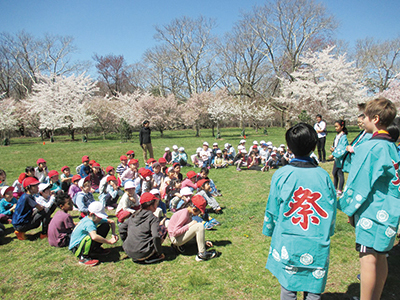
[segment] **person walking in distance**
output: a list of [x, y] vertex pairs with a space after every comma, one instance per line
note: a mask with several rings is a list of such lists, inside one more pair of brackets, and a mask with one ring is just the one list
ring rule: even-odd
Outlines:
[[318, 151], [318, 158], [320, 162], [325, 162], [326, 160], [326, 153], [325, 149], [326, 137], [327, 130], [326, 129], [326, 122], [322, 120], [322, 117], [319, 113], [316, 117], [317, 123], [315, 123], [314, 128], [316, 130], [318, 137], [317, 147]]

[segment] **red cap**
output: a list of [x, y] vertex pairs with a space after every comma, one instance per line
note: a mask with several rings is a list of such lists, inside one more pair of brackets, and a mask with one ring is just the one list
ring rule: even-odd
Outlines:
[[151, 193], [147, 192], [145, 193], [143, 193], [140, 198], [140, 204], [142, 205], [144, 203], [152, 201], [152, 200], [156, 200], [157, 198], [156, 196]]
[[40, 163], [46, 163], [46, 162], [43, 158], [39, 158], [36, 163], [37, 163], [38, 166]]
[[153, 158], [151, 158], [147, 160], [148, 165], [149, 164], [153, 162], [155, 162], [157, 161]]
[[161, 163], [167, 163], [166, 159], [162, 157], [161, 158], [160, 157], [158, 161], [161, 165]]
[[120, 161], [129, 159], [126, 157], [128, 156], [123, 155], [121, 156], [120, 157]]
[[79, 175], [74, 175], [72, 178], [72, 182], [73, 182], [77, 181], [81, 179], [81, 176]]
[[89, 161], [89, 156], [86, 155], [82, 157], [82, 163], [86, 161]]
[[27, 177], [23, 182], [23, 187], [26, 188], [29, 186], [34, 185], [38, 185], [40, 182], [34, 177]]
[[21, 173], [18, 178], [18, 182], [21, 183], [22, 183], [27, 176], [26, 173]]
[[129, 150], [126, 154], [127, 155], [131, 155], [136, 153], [133, 151], [133, 150]]
[[116, 176], [108, 176], [107, 181], [108, 182], [112, 181], [116, 181], [118, 180], [114, 177]]
[[59, 173], [55, 170], [51, 170], [50, 172], [49, 170], [48, 177], [50, 178], [54, 176], [59, 175]]
[[209, 182], [209, 179], [202, 179], [200, 180], [196, 183], [198, 188], [200, 188], [205, 182]]
[[194, 206], [200, 210], [204, 215], [206, 207], [207, 204], [205, 199], [200, 195], [196, 194], [191, 199], [192, 202]]
[[97, 162], [94, 160], [90, 160], [89, 162], [89, 166], [90, 164], [91, 166], [95, 163]]
[[180, 167], [180, 164], [176, 162], [176, 163], [173, 164], [173, 168], [174, 168], [179, 165]]
[[152, 173], [149, 169], [141, 168], [140, 167], [139, 171], [138, 171], [141, 176], [145, 178], [149, 176], [153, 175], [153, 171]]
[[130, 161], [129, 159], [128, 165], [135, 164], [137, 164], [139, 161], [136, 159], [131, 159]]
[[192, 171], [190, 171], [185, 175], [190, 179], [196, 176], [196, 172]]
[[100, 164], [96, 162], [95, 161], [92, 165], [92, 167], [100, 167]]
[[108, 173], [115, 168], [112, 166], [107, 166], [106, 171], [106, 173]]
[[61, 169], [61, 170], [63, 173], [65, 169], [71, 169], [67, 166], [63, 166]]

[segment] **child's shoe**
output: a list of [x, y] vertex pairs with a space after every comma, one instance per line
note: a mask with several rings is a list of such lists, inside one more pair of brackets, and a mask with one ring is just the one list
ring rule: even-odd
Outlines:
[[40, 235], [40, 239], [43, 239], [48, 238], [48, 235], [46, 234], [41, 233]]
[[213, 258], [217, 256], [217, 252], [213, 250], [214, 251], [206, 251], [203, 253], [201, 253], [199, 252], [195, 259], [196, 259], [197, 262], [205, 261]]
[[18, 240], [26, 240], [25, 232], [14, 231], [15, 235], [16, 235]]
[[241, 169], [239, 168], [235, 169], [238, 171], [241, 171]]
[[90, 257], [81, 256], [79, 260], [79, 264], [81, 264], [87, 266], [95, 266], [99, 264], [100, 262], [100, 261], [95, 259], [91, 259]]

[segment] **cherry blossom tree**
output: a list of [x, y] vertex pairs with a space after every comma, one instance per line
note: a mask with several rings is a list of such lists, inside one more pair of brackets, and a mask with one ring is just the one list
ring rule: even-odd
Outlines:
[[39, 82], [33, 85], [33, 91], [25, 102], [28, 111], [39, 119], [40, 129], [45, 129], [49, 130], [53, 133], [55, 129], [62, 128], [67, 128], [71, 134], [71, 138], [74, 139], [75, 130], [87, 125], [91, 118], [87, 113], [88, 104], [97, 88], [95, 82], [91, 80], [90, 76], [87, 76], [83, 73], [77, 76], [72, 75], [68, 77], [62, 76], [51, 76], [41, 75]]
[[366, 95], [366, 88], [360, 83], [361, 77], [360, 70], [354, 67], [353, 62], [348, 62], [345, 55], [334, 56], [332, 53], [334, 46], [330, 46], [319, 52], [308, 52], [300, 59], [301, 65], [298, 69], [290, 74], [291, 79], [281, 78], [281, 96], [276, 98], [277, 102], [281, 104], [286, 110], [290, 122], [297, 121], [299, 114], [304, 110], [310, 115], [314, 115], [318, 113], [329, 115], [333, 118], [337, 118], [352, 119], [357, 113], [357, 103], [364, 102]]
[[15, 100], [10, 98], [8, 98], [0, 101], [0, 130], [2, 138], [10, 138], [10, 132], [16, 129], [17, 127], [18, 119], [16, 118], [15, 111]]
[[398, 109], [400, 109], [400, 74], [398, 74], [388, 82], [388, 88], [382, 92], [378, 93], [377, 96], [381, 96], [386, 98], [390, 100], [395, 104]]
[[207, 109], [210, 119], [216, 124], [217, 130], [217, 134], [216, 138], [221, 138], [220, 127], [221, 123], [226, 120], [231, 118], [235, 112], [233, 104], [233, 97], [229, 95], [225, 89], [221, 89], [216, 91], [211, 100]]
[[200, 136], [200, 130], [201, 126], [205, 126], [210, 120], [210, 115], [208, 109], [212, 103], [213, 95], [211, 92], [203, 92], [198, 94], [196, 93], [192, 94], [191, 96], [182, 107], [182, 115], [184, 122], [185, 126], [193, 127], [196, 131], [196, 137]]

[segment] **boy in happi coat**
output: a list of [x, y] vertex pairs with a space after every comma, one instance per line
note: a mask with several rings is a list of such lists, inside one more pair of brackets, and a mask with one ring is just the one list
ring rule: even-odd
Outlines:
[[263, 234], [272, 237], [268, 260], [266, 266], [281, 283], [281, 299], [296, 299], [296, 291], [305, 291], [305, 299], [320, 299], [321, 295], [325, 288], [329, 265], [330, 237], [333, 235], [336, 215], [336, 193], [328, 173], [317, 165], [309, 156], [315, 148], [318, 139], [316, 131], [309, 124], [300, 123], [287, 130], [286, 139], [288, 146], [296, 156], [290, 163], [274, 173], [264, 219]]
[[364, 124], [366, 131], [373, 134], [370, 140], [357, 147], [357, 153], [352, 159], [348, 180], [342, 196], [339, 200], [339, 208], [350, 217], [350, 222], [355, 225], [356, 243], [356, 249], [359, 253], [361, 270], [360, 275], [361, 299], [380, 299], [388, 272], [387, 259], [386, 255], [393, 247], [399, 222], [400, 212], [400, 194], [399, 157], [395, 142], [386, 130], [396, 116], [396, 109], [392, 102], [384, 98], [378, 98], [367, 103], [365, 114]]

